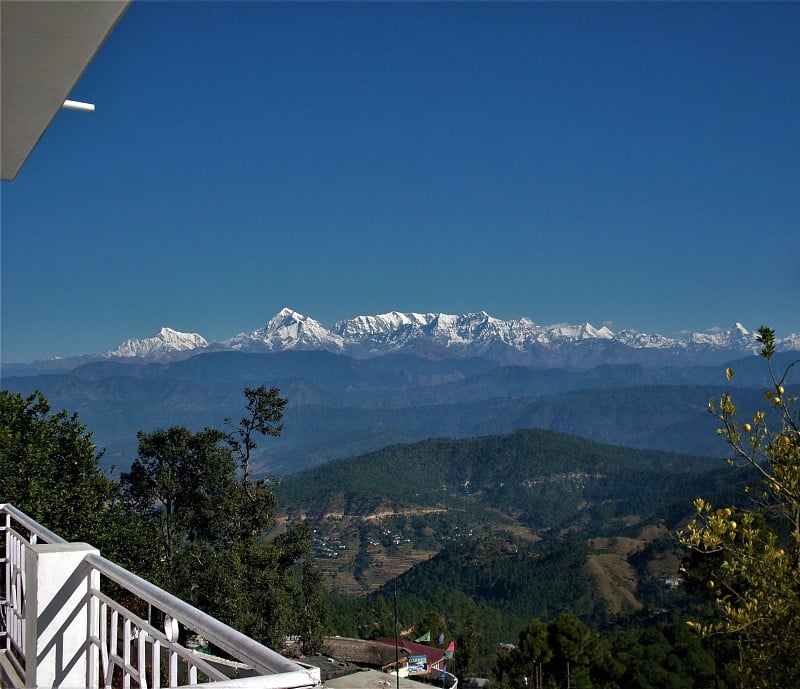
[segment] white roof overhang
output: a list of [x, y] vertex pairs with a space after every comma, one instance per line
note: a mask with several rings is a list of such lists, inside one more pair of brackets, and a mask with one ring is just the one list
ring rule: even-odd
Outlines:
[[95, 55], [128, 6], [131, 0], [0, 0], [0, 137], [3, 141], [0, 156], [0, 170], [3, 181], [13, 179]]

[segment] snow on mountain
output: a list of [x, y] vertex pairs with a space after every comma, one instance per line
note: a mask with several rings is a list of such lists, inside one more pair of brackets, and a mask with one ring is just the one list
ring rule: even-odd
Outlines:
[[610, 340], [614, 338], [614, 333], [604, 326], [598, 329], [589, 323], [579, 325], [559, 324], [549, 326], [543, 329], [548, 337], [538, 339], [551, 342], [555, 340], [568, 341], [578, 341], [596, 339]]
[[756, 346], [755, 334], [751, 333], [740, 323], [736, 323], [732, 329], [728, 331], [719, 330], [709, 333], [691, 333], [688, 341], [699, 344], [727, 348], [744, 346], [745, 347]]
[[434, 314], [402, 313], [397, 311], [373, 316], [359, 316], [355, 318], [338, 322], [334, 326], [332, 332], [341, 339], [345, 351], [356, 356], [368, 356], [396, 351], [413, 349], [414, 345], [422, 335], [422, 329], [428, 325], [435, 316]]
[[222, 348], [246, 351], [282, 351], [292, 349], [321, 349], [334, 352], [341, 352], [343, 348], [342, 338], [329, 330], [316, 321], [288, 308], [283, 308], [264, 327], [247, 334], [241, 333], [228, 340], [218, 343]]
[[491, 340], [507, 341], [510, 328], [510, 323], [493, 318], [484, 312], [473, 314], [467, 314], [459, 316], [442, 314], [438, 314], [430, 323], [429, 335], [434, 341], [449, 347], [456, 346], [463, 346]]
[[[745, 353], [753, 351], [753, 336], [739, 324], [727, 332], [693, 334], [684, 339], [673, 339], [662, 336], [623, 331], [618, 335], [605, 326], [597, 328], [588, 322], [580, 325], [562, 324], [541, 326], [526, 318], [506, 321], [494, 318], [485, 312], [460, 315], [393, 312], [376, 316], [361, 316], [336, 323], [332, 330], [343, 339], [344, 352], [357, 356], [373, 356], [392, 351], [402, 351], [471, 356], [487, 356], [510, 363], [533, 363], [548, 350], [561, 349], [561, 361], [570, 346], [595, 344], [599, 347], [617, 345], [632, 349], [644, 348], [686, 352], [693, 351], [704, 352], [710, 349], [737, 349]], [[584, 365], [591, 364], [584, 350], [575, 360]], [[594, 355], [598, 362], [602, 360], [602, 351]], [[552, 362], [553, 357], [544, 357], [541, 361]]]
[[333, 331], [347, 341], [353, 341], [398, 330], [407, 327], [421, 327], [427, 325], [434, 317], [433, 313], [425, 315], [414, 313], [406, 314], [394, 311], [389, 313], [372, 316], [359, 316], [353, 319], [341, 321], [334, 325]]
[[[630, 330], [621, 330], [614, 336], [617, 341], [632, 348], [647, 349], [664, 349], [682, 345], [680, 341], [657, 334], [648, 334]], [[687, 343], [683, 342], [684, 347]]]
[[[337, 322], [330, 330], [314, 319], [285, 307], [259, 329], [210, 344], [198, 334], [185, 334], [164, 327], [155, 337], [139, 340], [129, 340], [102, 356], [162, 358], [201, 349], [210, 351], [233, 350], [252, 352], [273, 352], [289, 350], [323, 350], [357, 357], [371, 357], [392, 352], [406, 352], [426, 356], [482, 356], [504, 363], [543, 366], [591, 366], [612, 361], [660, 365], [680, 355], [687, 363], [719, 363], [729, 357], [759, 353], [760, 349], [754, 334], [738, 322], [729, 330], [716, 329], [703, 333], [688, 333], [679, 339], [627, 330], [615, 333], [605, 326], [558, 324], [542, 326], [528, 318], [501, 320], [482, 312], [459, 315], [436, 313], [393, 312], [371, 316], [361, 316]], [[778, 349], [800, 349], [800, 335], [791, 335], [778, 342]]]
[[792, 334], [787, 337], [779, 341], [782, 349], [792, 351], [800, 351], [800, 334]]
[[155, 336], [143, 339], [128, 339], [114, 350], [104, 353], [105, 357], [149, 357], [204, 348], [208, 347], [209, 343], [200, 335], [196, 333], [183, 333], [164, 326]]

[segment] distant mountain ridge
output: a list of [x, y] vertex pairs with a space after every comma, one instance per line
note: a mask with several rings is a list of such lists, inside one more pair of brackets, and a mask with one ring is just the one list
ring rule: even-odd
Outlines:
[[122, 357], [156, 357], [160, 355], [183, 351], [191, 351], [209, 347], [208, 341], [197, 333], [182, 333], [164, 326], [154, 337], [143, 339], [128, 339], [111, 352], [107, 352], [105, 356]]
[[[284, 307], [263, 327], [248, 333], [240, 333], [226, 340], [209, 342], [197, 333], [180, 333], [165, 327], [152, 338], [127, 341], [116, 349], [101, 355], [106, 358], [125, 357], [143, 357], [157, 359], [183, 353], [228, 350], [257, 353], [292, 350], [322, 350], [363, 359], [390, 353], [409, 353], [436, 358], [463, 357], [484, 357], [501, 363], [552, 366], [575, 365], [583, 367], [606, 363], [656, 363], [680, 357], [683, 363], [715, 363], [736, 355], [756, 354], [760, 348], [754, 334], [738, 322], [730, 330], [712, 333], [692, 333], [680, 339], [626, 330], [615, 333], [605, 326], [598, 328], [589, 323], [579, 325], [561, 324], [542, 326], [527, 318], [512, 320], [497, 319], [485, 312], [457, 315], [438, 313], [408, 313], [394, 312], [339, 321], [330, 330], [314, 319]], [[784, 350], [800, 349], [800, 335], [794, 334], [779, 340], [778, 348]]]
[[[289, 308], [284, 308], [259, 329], [217, 341], [209, 341], [197, 333], [184, 333], [165, 327], [152, 337], [127, 340], [115, 349], [104, 353], [73, 358], [76, 365], [99, 359], [142, 360], [161, 362], [185, 358], [206, 352], [225, 351], [260, 353], [294, 350], [320, 350], [362, 359], [393, 353], [405, 353], [434, 359], [482, 357], [501, 364], [532, 366], [543, 368], [567, 367], [588, 368], [603, 364], [637, 364], [653, 366], [721, 363], [733, 357], [752, 355], [761, 350], [754, 334], [738, 322], [729, 330], [710, 333], [690, 333], [682, 339], [628, 330], [614, 332], [605, 326], [558, 324], [543, 326], [528, 318], [501, 321], [485, 312], [457, 315], [438, 313], [390, 313], [357, 317], [337, 322], [332, 328]], [[778, 350], [800, 350], [800, 334], [792, 334], [777, 341]], [[47, 362], [37, 362], [40, 370], [67, 369], [73, 359], [58, 359]], [[20, 365], [6, 365], [2, 368], [9, 371]]]

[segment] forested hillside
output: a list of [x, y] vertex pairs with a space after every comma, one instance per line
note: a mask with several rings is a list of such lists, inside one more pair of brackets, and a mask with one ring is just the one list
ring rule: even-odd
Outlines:
[[[692, 500], [700, 493], [718, 494], [737, 482], [729, 467], [719, 459], [611, 446], [549, 431], [529, 429], [506, 435], [457, 440], [436, 439], [408, 445], [397, 445], [354, 458], [339, 460], [283, 479], [275, 488], [287, 520], [306, 519], [316, 527], [315, 554], [331, 588], [352, 594], [365, 594], [413, 567], [432, 567], [433, 556], [457, 558], [480, 542], [497, 544], [503, 554], [532, 548], [531, 557], [538, 558], [549, 548], [568, 543], [586, 543], [587, 552], [604, 550], [588, 540], [603, 537], [637, 539], [641, 550], [690, 515]], [[447, 566], [452, 578], [439, 574], [429, 577], [443, 586], [434, 598], [451, 588], [458, 589], [468, 576], [460, 566]], [[600, 565], [609, 558], [597, 558], [593, 571], [598, 577], [610, 571]], [[509, 609], [534, 609], [517, 601]], [[596, 601], [585, 608], [589, 613], [600, 603]], [[675, 562], [670, 574], [678, 575]]]
[[[514, 672], [514, 656], [497, 655], [498, 642], [512, 641], [536, 623], [551, 631], [556, 650], [560, 634], [568, 632], [589, 640], [598, 638], [589, 629], [603, 629], [626, 663], [593, 666], [592, 672], [614, 671], [620, 687], [648, 686], [623, 682], [621, 673], [635, 674], [652, 665], [648, 655], [636, 656], [642, 642], [655, 653], [676, 654], [668, 672], [677, 680], [708, 669], [711, 658], [696, 638], [683, 637], [677, 615], [703, 609], [704, 598], [680, 585], [678, 573], [682, 554], [670, 532], [684, 521], [698, 492], [734, 504], [743, 477], [718, 459], [611, 446], [550, 431], [529, 429], [508, 434], [458, 440], [440, 439], [395, 446], [300, 473], [273, 484], [282, 507], [276, 527], [264, 542], [259, 536], [251, 545], [265, 555], [255, 573], [239, 577], [242, 597], [276, 585], [285, 588], [284, 607], [313, 605], [314, 634], [303, 636], [305, 646], [313, 648], [320, 630], [366, 638], [393, 634], [395, 595], [399, 625], [406, 630], [440, 629], [459, 638], [458, 664], [486, 674]], [[239, 484], [231, 472], [233, 455], [240, 458], [243, 486], [249, 485], [250, 432], [278, 435], [284, 403], [273, 389], [275, 425], [256, 425], [245, 416], [230, 436], [210, 429], [196, 435], [180, 427], [140, 434], [140, 457], [131, 474], [124, 474], [119, 496], [103, 503], [119, 517], [148, 523], [137, 542], [156, 577], [175, 563], [146, 542], [148, 534], [155, 544], [163, 511], [151, 492], [163, 458], [176, 463], [182, 482], [176, 497], [189, 519], [212, 506], [221, 511], [212, 521], [202, 520], [213, 531], [228, 529], [230, 500], [220, 502], [213, 497], [223, 485], [236, 496]], [[182, 581], [185, 595], [220, 616], [230, 616], [228, 593], [216, 601], [207, 586], [195, 587], [191, 580], [221, 581], [231, 573], [230, 549], [197, 544], [191, 531], [176, 540], [192, 553], [222, 558], [222, 568], [169, 574], [164, 583]], [[290, 565], [275, 584], [269, 557], [306, 558], [311, 546], [328, 590], [327, 614], [319, 594], [320, 577], [309, 563]], [[277, 642], [293, 616], [286, 612], [262, 629], [263, 616], [236, 624], [256, 623], [252, 632]], [[209, 463], [228, 477], [205, 484], [195, 472]], [[20, 397], [2, 393], [9, 406], [31, 404]], [[268, 391], [245, 389], [251, 405]], [[94, 449], [87, 439], [84, 449], [96, 472]], [[265, 492], [269, 516], [275, 501]], [[547, 668], [554, 675], [561, 671], [557, 663]]]

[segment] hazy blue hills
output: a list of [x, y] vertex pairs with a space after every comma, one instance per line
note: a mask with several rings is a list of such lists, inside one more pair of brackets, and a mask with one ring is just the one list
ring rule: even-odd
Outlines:
[[[726, 390], [724, 365], [653, 368], [630, 364], [602, 365], [588, 370], [546, 369], [501, 365], [484, 358], [427, 359], [406, 354], [392, 354], [363, 360], [324, 351], [292, 351], [272, 353], [211, 352], [178, 361], [159, 363], [136, 359], [96, 361], [64, 372], [3, 378], [3, 388], [26, 393], [41, 389], [55, 407], [78, 412], [99, 445], [108, 449], [104, 461], [124, 469], [136, 455], [136, 431], [181, 424], [197, 430], [207, 425], [221, 427], [224, 418], [237, 418], [242, 409], [244, 386], [276, 385], [289, 400], [283, 438], [262, 442], [260, 468], [267, 473], [286, 474], [336, 458], [374, 450], [393, 443], [415, 441], [430, 437], [462, 437], [505, 432], [528, 427], [547, 428], [615, 444], [705, 454], [721, 451], [706, 407], [708, 399]], [[733, 362], [741, 407], [755, 409], [768, 382], [763, 360], [753, 357]], [[783, 352], [776, 357], [776, 368], [792, 355]]]

